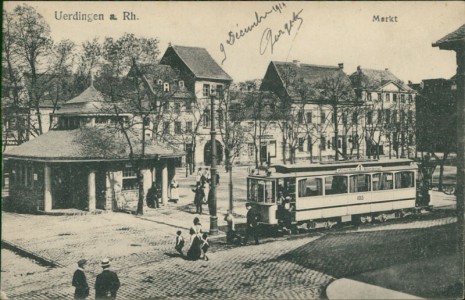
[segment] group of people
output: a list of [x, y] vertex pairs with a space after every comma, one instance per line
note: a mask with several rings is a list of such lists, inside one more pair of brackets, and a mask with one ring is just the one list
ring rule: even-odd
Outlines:
[[284, 194], [280, 191], [278, 194], [278, 202], [277, 217], [279, 221], [280, 229], [283, 232], [285, 232], [289, 234], [292, 234], [292, 226], [293, 218], [294, 206], [292, 202], [292, 198], [289, 196], [284, 197]]
[[[161, 189], [157, 183], [153, 182], [151, 188], [148, 190], [146, 200], [147, 198], [147, 206], [151, 208], [160, 208]], [[170, 196], [169, 194], [170, 201], [177, 203], [179, 199], [179, 193], [178, 189], [179, 185], [175, 179], [173, 179], [170, 184]]]
[[[209, 260], [206, 254], [210, 246], [208, 239], [208, 234], [202, 231], [202, 227], [199, 218], [195, 217], [193, 222], [193, 226], [189, 230], [190, 237], [189, 242], [189, 248], [185, 257], [188, 260], [194, 260], [203, 259], [207, 261]], [[183, 248], [185, 244], [184, 238], [182, 237], [182, 233], [179, 229], [177, 232], [175, 247], [176, 251], [182, 256], [184, 257]]]
[[[209, 211], [210, 215], [212, 212], [213, 198], [213, 194], [210, 188], [211, 182], [211, 175], [209, 169], [206, 167], [204, 172], [201, 167], [199, 168], [196, 176], [196, 187], [192, 190], [195, 194], [194, 199], [194, 203], [196, 206], [196, 213], [201, 214], [203, 213], [203, 204], [208, 204]], [[216, 184], [219, 185], [220, 176], [216, 173]]]
[[[110, 262], [108, 258], [104, 258], [101, 262], [101, 266], [103, 270], [96, 278], [95, 287], [95, 299], [116, 299], [117, 292], [120, 286], [120, 282], [118, 277], [116, 273], [110, 270]], [[89, 295], [89, 288], [85, 274], [84, 270], [88, 260], [82, 259], [78, 261], [78, 268], [73, 275], [72, 284], [75, 288], [74, 299], [86, 299]]]

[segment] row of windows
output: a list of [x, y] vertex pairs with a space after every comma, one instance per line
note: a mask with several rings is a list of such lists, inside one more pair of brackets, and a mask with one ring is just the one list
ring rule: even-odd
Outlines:
[[[377, 100], [379, 101], [383, 101], [390, 102], [391, 97], [391, 93], [377, 93]], [[400, 94], [396, 93], [392, 93], [392, 96], [393, 102], [397, 102], [400, 97], [400, 99], [401, 103], [405, 103], [406, 97], [405, 98], [406, 95], [402, 93]], [[412, 94], [408, 94], [407, 100], [409, 101], [407, 102], [413, 102], [413, 96]], [[367, 94], [367, 101], [372, 101], [372, 95], [369, 91]]]
[[216, 92], [216, 96], [220, 98], [223, 97], [224, 93], [223, 92], [223, 86], [221, 85], [216, 85], [216, 90], [215, 89], [215, 85], [205, 84], [204, 83], [202, 93], [204, 97], [206, 97], [210, 96], [213, 91], [215, 90]]
[[[391, 110], [386, 110], [378, 109], [377, 114], [377, 123], [397, 123], [398, 119], [398, 114], [397, 110], [393, 110], [391, 115]], [[410, 124], [413, 122], [413, 111], [407, 111], [409, 112], [401, 111], [400, 112], [400, 121], [401, 123], [405, 123], [406, 115], [407, 117], [407, 123]], [[373, 124], [373, 115], [374, 115], [372, 111], [368, 112], [367, 112], [366, 116], [367, 124]]]
[[[174, 134], [182, 134], [182, 123], [178, 121], [174, 122]], [[171, 129], [171, 122], [164, 122], [163, 125], [163, 133], [165, 134], [169, 134]], [[185, 127], [185, 132], [188, 133], [192, 133], [193, 131], [193, 122], [191, 121], [187, 121]]]
[[[157, 84], [157, 85], [162, 86], [163, 86], [163, 91], [165, 92], [169, 92], [170, 90], [170, 84], [168, 82], [164, 82], [160, 79], [158, 79]], [[184, 87], [184, 81], [179, 81], [178, 84], [179, 87], [182, 88]]]
[[[391, 115], [391, 110], [387, 109], [385, 110], [379, 109], [377, 112], [377, 122], [380, 123], [384, 121], [386, 123], [397, 123], [397, 110], [392, 110], [392, 118]], [[313, 117], [312, 112], [306, 112], [305, 114], [301, 111], [297, 113], [297, 122], [300, 124], [308, 123], [307, 124], [313, 123]], [[413, 119], [413, 111], [400, 111], [401, 122], [405, 122], [405, 115], [407, 114], [408, 123], [412, 123]], [[373, 111], [366, 112], [366, 119], [368, 124], [373, 124]], [[357, 112], [353, 112], [351, 120], [353, 124], [358, 123], [359, 119], [359, 115]], [[346, 112], [341, 113], [342, 122], [345, 126], [348, 121], [348, 117]], [[323, 124], [326, 122], [326, 113], [321, 111], [320, 116], [320, 123]], [[334, 115], [331, 120], [334, 123], [338, 123], [338, 120], [334, 121]]]
[[10, 180], [12, 185], [20, 185], [26, 187], [34, 187], [34, 181], [38, 180], [37, 179], [37, 173], [34, 174], [35, 171], [32, 165], [24, 164], [20, 164], [15, 167], [15, 168], [11, 170]]
[[405, 171], [394, 173], [387, 172], [372, 174], [361, 174], [346, 176], [327, 176], [322, 178], [310, 177], [298, 180], [298, 193], [299, 197], [304, 197], [328, 195], [364, 192], [383, 190], [392, 190], [395, 186], [395, 189], [411, 188], [414, 187], [414, 172], [410, 171]]

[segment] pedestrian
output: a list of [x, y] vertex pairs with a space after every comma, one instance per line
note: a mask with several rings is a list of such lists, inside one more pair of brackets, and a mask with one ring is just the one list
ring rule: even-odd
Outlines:
[[241, 239], [240, 236], [238, 236], [235, 230], [235, 222], [234, 217], [231, 211], [232, 210], [228, 210], [226, 215], [225, 216], [224, 220], [227, 222], [227, 230], [226, 239], [227, 243], [234, 243], [234, 240], [237, 239], [239, 244], [240, 244]]
[[197, 187], [200, 186], [201, 182], [201, 179], [203, 175], [202, 168], [199, 168], [196, 176], [196, 185]]
[[199, 185], [194, 191], [195, 193], [194, 202], [196, 206], [196, 213], [201, 214], [202, 214], [202, 210], [203, 200], [205, 198], [204, 189], [202, 185]]
[[186, 256], [188, 260], [198, 260], [201, 256], [201, 239], [202, 227], [199, 218], [195, 217], [193, 222], [194, 224], [190, 229], [190, 246]]
[[211, 187], [210, 186], [210, 180], [205, 180], [203, 183], [204, 193], [205, 197], [203, 199], [203, 203], [206, 204], [208, 203], [208, 199], [207, 196], [209, 195]]
[[174, 179], [173, 179], [170, 185], [171, 188], [170, 192], [171, 196], [170, 198], [173, 202], [177, 203], [179, 199], [179, 195], [178, 188], [179, 186], [176, 180]]
[[200, 248], [203, 254], [203, 258], [206, 262], [207, 261], [209, 260], [206, 254], [210, 246], [208, 241], [208, 237], [207, 233], [203, 233], [202, 235]]
[[175, 248], [180, 255], [183, 256], [184, 256], [183, 252], [182, 251], [183, 248], [185, 243], [184, 239], [181, 234], [182, 233], [179, 229], [177, 232]]
[[77, 270], [74, 273], [72, 281], [72, 286], [76, 287], [75, 288], [74, 299], [84, 299], [88, 297], [89, 295], [89, 288], [84, 271], [85, 265], [88, 261], [84, 259], [82, 259], [77, 262], [78, 266]]
[[110, 262], [108, 258], [104, 258], [101, 262], [101, 266], [104, 270], [97, 276], [95, 284], [96, 295], [96, 299], [116, 299], [117, 292], [120, 286], [120, 282], [118, 277], [115, 272], [109, 270], [110, 266]]
[[219, 185], [220, 185], [220, 176], [217, 172], [216, 174], [216, 184]]
[[282, 214], [283, 220], [283, 226], [282, 230], [283, 232], [287, 232], [288, 234], [292, 234], [292, 229], [293, 211], [294, 211], [293, 207], [291, 203], [291, 198], [289, 195], [285, 200], [282, 206], [283, 206]]
[[210, 168], [205, 168], [205, 171], [204, 176], [206, 180], [210, 180], [211, 179], [211, 175], [209, 169]]
[[158, 201], [157, 196], [158, 198], [158, 191], [155, 182], [152, 182], [152, 185], [150, 189], [148, 190], [147, 195], [147, 206], [151, 208], [159, 208]]
[[258, 221], [258, 214], [255, 209], [250, 203], [246, 203], [246, 209], [248, 210], [246, 218], [247, 218], [247, 223], [246, 234], [244, 240], [243, 245], [246, 245], [249, 237], [251, 234], [254, 238], [256, 246], [257, 245], [259, 244], [257, 233]]

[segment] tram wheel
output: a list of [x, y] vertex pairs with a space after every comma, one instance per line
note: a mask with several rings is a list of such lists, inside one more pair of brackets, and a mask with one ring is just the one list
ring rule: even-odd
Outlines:
[[371, 223], [373, 220], [372, 216], [371, 215], [367, 215], [369, 216], [366, 216], [366, 221], [367, 223]]
[[360, 216], [359, 221], [361, 224], [365, 224], [367, 221], [366, 217], [364, 216]]

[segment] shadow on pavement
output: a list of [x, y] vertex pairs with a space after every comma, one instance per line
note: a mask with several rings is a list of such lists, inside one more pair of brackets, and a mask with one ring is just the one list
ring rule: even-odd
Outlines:
[[[463, 266], [460, 256], [456, 253], [457, 233], [457, 223], [440, 226], [420, 229], [395, 230], [329, 234], [315, 241], [311, 242], [284, 255], [279, 258], [313, 269], [338, 278], [349, 277], [382, 286], [384, 282], [389, 284], [388, 288], [428, 298], [434, 297], [461, 296], [461, 277]], [[378, 273], [371, 276], [367, 273], [389, 268], [392, 270], [382, 274]], [[448, 282], [435, 279], [442, 276], [448, 278]], [[392, 269], [396, 266], [402, 266], [412, 264], [407, 268]], [[400, 279], [397, 281], [391, 280], [392, 275]], [[445, 263], [450, 264], [450, 268], [444, 268]], [[367, 276], [357, 276], [365, 272]], [[447, 274], [441, 274], [437, 271], [447, 272]], [[429, 284], [431, 287], [425, 288], [425, 284]], [[427, 264], [429, 268], [421, 268]]]

